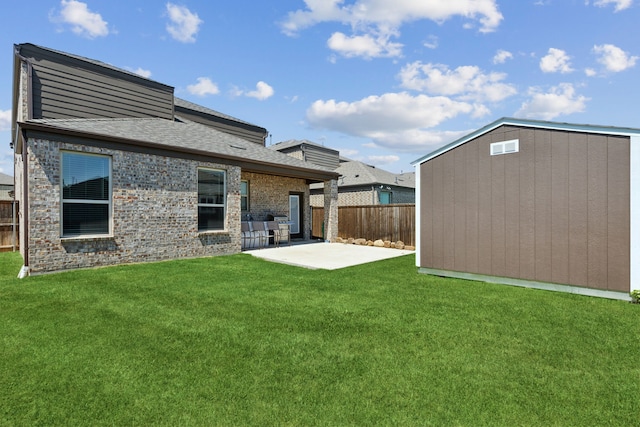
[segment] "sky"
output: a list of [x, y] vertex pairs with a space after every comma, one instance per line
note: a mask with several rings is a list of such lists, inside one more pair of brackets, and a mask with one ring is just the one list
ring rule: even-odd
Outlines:
[[505, 116], [573, 123], [640, 128], [640, 30], [640, 0], [287, 0], [267, 1], [245, 0], [224, 1], [216, 0], [160, 1], [150, 0], [22, 0], [19, 20], [15, 13], [4, 13], [0, 40], [0, 172], [13, 175], [12, 151], [9, 146], [12, 94], [13, 44], [30, 43], [98, 60], [174, 87], [176, 96], [268, 129], [267, 145], [294, 139], [308, 140], [340, 151], [341, 155], [396, 173], [414, 171], [411, 162], [454, 140]]

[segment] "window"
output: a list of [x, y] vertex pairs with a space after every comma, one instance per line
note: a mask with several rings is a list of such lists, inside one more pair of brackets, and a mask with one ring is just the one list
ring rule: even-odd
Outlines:
[[492, 156], [495, 155], [514, 153], [519, 151], [519, 139], [511, 140], [500, 142], [492, 143], [490, 146], [490, 153]]
[[111, 158], [106, 156], [73, 152], [62, 152], [62, 237], [72, 237], [88, 235], [110, 235], [111, 190], [110, 186], [111, 180]]
[[240, 197], [241, 195], [241, 211], [246, 212], [250, 211], [249, 198], [249, 181], [243, 180], [241, 182]]
[[226, 194], [225, 171], [220, 170], [198, 169], [198, 231], [223, 230], [225, 225], [225, 204]]
[[390, 204], [391, 202], [391, 191], [380, 191], [379, 194], [379, 198], [380, 204]]

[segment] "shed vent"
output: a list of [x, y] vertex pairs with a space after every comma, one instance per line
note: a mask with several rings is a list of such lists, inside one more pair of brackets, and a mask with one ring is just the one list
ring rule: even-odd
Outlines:
[[492, 156], [519, 152], [519, 139], [514, 140], [510, 140], [501, 142], [492, 143], [490, 146], [490, 153]]

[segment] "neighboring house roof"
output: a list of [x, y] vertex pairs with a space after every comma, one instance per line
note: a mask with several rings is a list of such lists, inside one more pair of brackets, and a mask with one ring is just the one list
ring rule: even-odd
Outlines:
[[[173, 151], [229, 159], [248, 165], [261, 165], [256, 169], [265, 172], [265, 167], [270, 167], [272, 172], [292, 175], [314, 180], [337, 178], [337, 173], [328, 169], [313, 165], [224, 132], [193, 122], [180, 122], [157, 118], [117, 118], [113, 119], [35, 119], [20, 123], [22, 129], [82, 137], [153, 148], [160, 148]], [[242, 167], [246, 169], [251, 169], [247, 166]]]
[[504, 125], [509, 125], [525, 127], [578, 132], [593, 133], [613, 135], [636, 135], [640, 136], [640, 129], [608, 126], [593, 125], [585, 124], [576, 124], [536, 120], [521, 119], [504, 117], [497, 120], [442, 147], [410, 163], [414, 165], [423, 163], [493, 130]]
[[14, 180], [13, 176], [10, 176], [0, 172], [0, 200], [13, 200], [13, 197], [10, 196], [10, 191], [14, 190]]
[[[339, 188], [346, 187], [364, 186], [375, 185], [382, 185], [415, 189], [415, 172], [408, 173], [396, 174], [358, 161], [342, 159], [340, 165], [336, 170], [340, 175], [338, 183]], [[318, 188], [318, 186], [312, 184], [311, 188]]]
[[338, 154], [338, 150], [332, 149], [321, 144], [316, 143], [308, 140], [290, 140], [286, 141], [279, 142], [273, 145], [269, 146], [270, 149], [281, 151], [287, 149], [301, 146], [308, 145], [327, 151]]
[[0, 172], [0, 185], [9, 185], [13, 186], [14, 184], [14, 177]]

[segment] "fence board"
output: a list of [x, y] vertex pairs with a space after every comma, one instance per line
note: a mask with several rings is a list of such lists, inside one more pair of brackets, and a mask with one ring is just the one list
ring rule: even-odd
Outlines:
[[[369, 240], [378, 240], [401, 241], [408, 245], [415, 246], [415, 204], [392, 204], [387, 205], [344, 206], [338, 208], [338, 236], [345, 239], [350, 238], [363, 238]], [[312, 229], [312, 237], [323, 238], [324, 208], [313, 208]]]
[[[7, 251], [11, 251], [13, 248], [13, 214], [12, 201], [6, 201], [2, 200], [0, 203], [0, 252]], [[16, 240], [15, 243], [17, 250], [18, 246], [19, 238], [18, 234], [19, 226], [16, 219]], [[18, 213], [18, 206], [16, 203], [16, 218]]]

